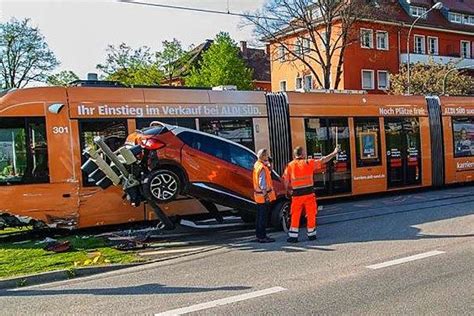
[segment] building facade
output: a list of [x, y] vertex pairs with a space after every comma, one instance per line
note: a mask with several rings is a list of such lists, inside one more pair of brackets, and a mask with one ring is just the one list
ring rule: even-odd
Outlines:
[[[474, 69], [474, 1], [448, 0], [443, 1], [443, 8], [439, 10], [432, 10], [427, 14], [428, 10], [439, 1], [427, 0], [389, 0], [380, 3], [390, 14], [389, 18], [371, 20], [362, 18], [352, 25], [352, 32], [358, 36], [358, 40], [345, 47], [342, 66], [340, 80], [336, 80], [338, 53], [336, 52], [332, 60], [331, 77], [331, 88], [346, 90], [365, 90], [369, 93], [387, 93], [390, 86], [390, 75], [399, 72], [401, 66], [408, 61], [407, 46], [409, 47], [410, 63], [427, 62], [431, 59], [439, 63], [454, 62], [459, 69]], [[270, 42], [272, 91], [311, 89], [317, 89], [323, 87], [315, 79], [309, 68], [300, 61], [296, 60], [289, 61], [279, 47], [278, 43]], [[294, 33], [286, 35], [285, 41], [294, 43], [302, 38], [303, 34]], [[417, 17], [421, 17], [414, 26], [408, 39], [410, 27]], [[334, 30], [338, 27], [337, 19], [334, 23]], [[323, 32], [316, 27], [315, 32]], [[319, 67], [313, 63], [316, 69]]]

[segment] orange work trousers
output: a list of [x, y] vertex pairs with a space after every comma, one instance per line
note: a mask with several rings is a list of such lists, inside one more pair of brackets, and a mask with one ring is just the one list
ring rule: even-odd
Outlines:
[[298, 237], [299, 225], [301, 216], [303, 209], [305, 210], [307, 219], [307, 232], [308, 236], [316, 236], [316, 226], [317, 206], [316, 197], [314, 193], [301, 196], [293, 196], [291, 203], [291, 223], [289, 233], [289, 237]]

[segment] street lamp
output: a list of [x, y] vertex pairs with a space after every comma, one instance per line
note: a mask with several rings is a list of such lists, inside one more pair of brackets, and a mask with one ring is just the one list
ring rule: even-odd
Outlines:
[[442, 95], [446, 95], [446, 91], [447, 81], [448, 75], [452, 72], [456, 70], [470, 69], [474, 68], [474, 65], [468, 65], [468, 66], [460, 68], [454, 68], [449, 70], [445, 75], [443, 80], [443, 84]]
[[416, 18], [412, 24], [411, 25], [408, 33], [407, 42], [407, 90], [407, 94], [410, 95], [410, 43], [411, 33], [414, 26], [418, 21], [421, 18], [427, 15], [430, 11], [434, 10], [438, 10], [443, 8], [443, 6], [442, 2], [437, 2], [428, 10]]

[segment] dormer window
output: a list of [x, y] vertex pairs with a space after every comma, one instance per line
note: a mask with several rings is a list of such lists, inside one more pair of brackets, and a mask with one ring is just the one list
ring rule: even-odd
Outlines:
[[427, 9], [423, 7], [411, 6], [410, 7], [410, 15], [413, 17], [420, 17], [426, 19], [427, 14]]
[[453, 23], [463, 24], [474, 25], [474, 15], [465, 15], [460, 13], [454, 12], [449, 12], [448, 17], [449, 21]]
[[458, 23], [461, 24], [462, 22], [463, 17], [462, 16], [460, 13], [450, 12], [449, 11], [448, 17], [450, 21], [454, 23]]

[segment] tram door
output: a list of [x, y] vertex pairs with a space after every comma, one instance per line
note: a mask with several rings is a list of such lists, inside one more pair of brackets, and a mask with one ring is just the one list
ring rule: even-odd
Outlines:
[[349, 130], [347, 118], [310, 118], [305, 120], [305, 127], [306, 145], [308, 158], [320, 158], [332, 152], [336, 146], [336, 142], [340, 145], [341, 151], [336, 158], [325, 165], [322, 170], [318, 170], [314, 178], [316, 194], [322, 196], [350, 192], [351, 188], [350, 144], [349, 137]]
[[387, 164], [387, 178], [389, 187], [395, 187], [421, 184], [421, 161], [419, 118], [385, 118], [385, 125]]

